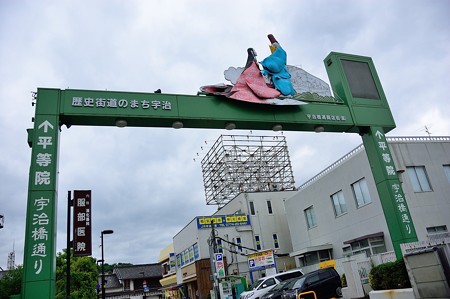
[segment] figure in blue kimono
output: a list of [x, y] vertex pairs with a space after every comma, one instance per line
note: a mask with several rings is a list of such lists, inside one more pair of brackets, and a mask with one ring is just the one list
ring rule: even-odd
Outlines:
[[285, 96], [293, 96], [296, 92], [290, 80], [291, 76], [287, 69], [286, 65], [287, 61], [287, 54], [273, 36], [272, 34], [269, 34], [268, 37], [271, 43], [272, 54], [259, 63], [263, 66], [262, 74], [270, 77], [275, 88], [281, 92]]

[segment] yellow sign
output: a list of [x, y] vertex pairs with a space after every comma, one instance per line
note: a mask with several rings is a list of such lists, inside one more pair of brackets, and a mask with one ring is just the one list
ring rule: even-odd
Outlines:
[[332, 267], [332, 268], [336, 268], [336, 261], [334, 260], [328, 260], [326, 261], [320, 262], [319, 265], [320, 269]]
[[211, 228], [212, 224], [216, 227], [226, 227], [233, 226], [250, 225], [250, 219], [248, 215], [242, 214], [234, 214], [230, 215], [208, 216], [201, 217], [197, 217], [197, 226], [199, 229], [204, 228]]

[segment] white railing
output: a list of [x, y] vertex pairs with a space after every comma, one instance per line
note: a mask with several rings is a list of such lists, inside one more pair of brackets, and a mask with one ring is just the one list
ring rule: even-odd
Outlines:
[[426, 241], [421, 241], [406, 243], [400, 245], [403, 255], [410, 254], [410, 253], [419, 252], [432, 248], [436, 246], [440, 246], [444, 245], [450, 248], [450, 238], [437, 238], [433, 240], [429, 239]]
[[[393, 262], [396, 261], [396, 256], [394, 251], [391, 251], [373, 255], [369, 257], [366, 256], [366, 253], [362, 253], [346, 257], [335, 259], [337, 272], [341, 275], [344, 273], [342, 263], [350, 260], [354, 260], [357, 262], [364, 262], [362, 263], [368, 262], [375, 266], [389, 262]], [[315, 270], [319, 269], [319, 264], [312, 264], [314, 265], [302, 266], [301, 268], [305, 274]]]
[[[297, 190], [300, 190], [305, 188], [322, 177], [357, 153], [364, 149], [363, 143], [355, 148], [319, 173], [298, 187]], [[386, 137], [387, 141], [394, 143], [398, 143], [425, 142], [423, 141], [430, 142], [450, 142], [450, 137], [446, 136], [439, 136], [433, 137], [429, 136], [421, 136], [417, 137]]]
[[376, 266], [389, 262], [395, 262], [397, 259], [394, 251], [389, 251], [391, 252], [387, 252], [379, 254], [378, 254], [371, 256], [371, 260], [375, 267]]
[[415, 137], [388, 137], [386, 138], [388, 142], [394, 142], [398, 143], [403, 142], [425, 142], [423, 141], [430, 142], [450, 142], [450, 137], [448, 136], [433, 136], [435, 137], [429, 136], [419, 136]]
[[361, 151], [364, 148], [362, 144], [357, 147], [348, 153], [319, 173], [313, 177], [297, 188], [297, 190], [300, 190], [310, 185], [317, 180], [322, 177], [329, 172], [357, 153]]

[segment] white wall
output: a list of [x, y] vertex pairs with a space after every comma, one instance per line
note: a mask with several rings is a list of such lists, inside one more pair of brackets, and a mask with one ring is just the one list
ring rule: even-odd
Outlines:
[[408, 176], [406, 172], [402, 174], [404, 192], [409, 204], [411, 216], [415, 224], [416, 231], [419, 240], [426, 240], [427, 236], [426, 227], [445, 225], [450, 229], [450, 184], [443, 170], [443, 165], [450, 165], [450, 142], [443, 143], [431, 142], [418, 144], [404, 143], [392, 144], [391, 147], [397, 168], [406, 170], [406, 166], [425, 166], [427, 174], [431, 184], [433, 192], [423, 192], [415, 193]]
[[[300, 191], [286, 202], [286, 210], [294, 252], [298, 251], [310, 246], [315, 246], [329, 243], [333, 245], [333, 255], [336, 259], [342, 256], [343, 242], [372, 233], [383, 232], [387, 251], [393, 250], [392, 244], [382, 208], [365, 151], [361, 150], [317, 180]], [[425, 166], [433, 189], [431, 192], [414, 193], [406, 172], [404, 173], [402, 178], [405, 195], [415, 226], [419, 240], [426, 240], [426, 227], [432, 226], [445, 225], [450, 229], [450, 185], [443, 170], [443, 164], [450, 164], [450, 142], [448, 138], [446, 142], [435, 142], [431, 141], [419, 142], [390, 142], [390, 147], [397, 169], [406, 169], [406, 166]], [[365, 176], [373, 202], [358, 209], [350, 185]], [[330, 196], [340, 190], [343, 190], [348, 212], [336, 218]], [[317, 221], [317, 226], [308, 230], [303, 210], [313, 205]]]
[[[393, 249], [390, 239], [387, 226], [376, 189], [373, 177], [364, 151], [360, 151], [337, 168], [327, 174], [311, 185], [300, 191], [286, 202], [286, 209], [294, 252], [310, 246], [316, 246], [329, 243], [333, 245], [333, 256], [342, 257], [344, 242], [368, 234], [383, 232], [385, 237], [386, 246], [388, 251]], [[372, 202], [368, 204], [358, 208], [351, 188], [351, 184], [363, 178], [366, 179]], [[331, 195], [341, 190], [343, 191], [348, 213], [336, 217], [334, 211]], [[304, 212], [310, 206], [314, 207], [317, 223], [316, 227], [308, 229]]]

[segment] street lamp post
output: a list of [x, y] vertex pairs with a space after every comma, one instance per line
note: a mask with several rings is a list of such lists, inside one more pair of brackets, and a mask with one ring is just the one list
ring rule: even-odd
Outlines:
[[101, 271], [102, 269], [101, 285], [102, 299], [105, 299], [105, 282], [104, 263], [104, 254], [103, 235], [106, 234], [113, 234], [113, 230], [103, 230], [101, 233], [101, 240], [102, 256], [101, 263], [102, 261]]

